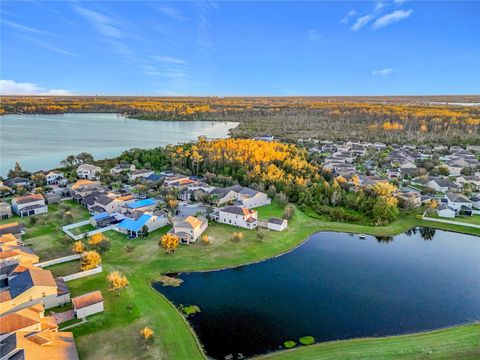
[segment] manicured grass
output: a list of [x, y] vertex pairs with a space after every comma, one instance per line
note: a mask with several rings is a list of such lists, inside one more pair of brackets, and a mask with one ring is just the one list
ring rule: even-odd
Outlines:
[[71, 261], [46, 267], [44, 269], [51, 271], [53, 275], [55, 278], [72, 274], [81, 271], [80, 266], [80, 260], [73, 260], [75, 261]]
[[277, 202], [273, 201], [270, 205], [256, 208], [254, 209], [258, 211], [259, 219], [262, 220], [268, 220], [268, 218], [273, 217], [282, 217], [284, 211], [284, 207], [280, 206]]
[[480, 215], [464, 216], [465, 215], [457, 216], [454, 218], [444, 218], [437, 216], [439, 215], [433, 214], [435, 215], [429, 215], [429, 217], [439, 218], [440, 219], [444, 219], [450, 221], [460, 222], [473, 224], [480, 225]]
[[35, 215], [36, 223], [31, 225], [29, 217], [21, 218], [17, 216], [7, 220], [2, 220], [0, 224], [15, 222], [20, 222], [26, 225], [27, 229], [23, 239], [24, 243], [33, 247], [37, 255], [40, 256], [41, 261], [45, 261], [51, 259], [71, 254], [71, 247], [74, 242], [70, 239], [62, 232], [61, 227], [69, 223], [88, 219], [90, 215], [86, 209], [80, 205], [72, 201], [63, 202], [70, 207], [70, 211], [73, 217], [73, 221], [61, 217], [58, 204], [49, 205], [49, 210], [47, 214]]
[[71, 232], [75, 235], [85, 234], [86, 233], [90, 231], [95, 230], [95, 227], [90, 224], [89, 224], [70, 229]]
[[[72, 329], [81, 359], [132, 359], [136, 358], [193, 359], [205, 359], [201, 346], [184, 318], [175, 307], [160, 294], [151, 288], [150, 282], [160, 275], [170, 272], [204, 271], [242, 265], [267, 259], [293, 249], [314, 232], [329, 230], [377, 235], [393, 235], [403, 232], [416, 225], [423, 225], [427, 222], [417, 219], [418, 211], [402, 213], [398, 220], [387, 226], [379, 227], [331, 222], [320, 218], [313, 218], [298, 210], [289, 222], [289, 228], [282, 232], [264, 230], [254, 231], [236, 228], [228, 225], [211, 222], [206, 232], [212, 242], [206, 246], [200, 242], [189, 245], [180, 245], [174, 254], [168, 255], [158, 245], [160, 238], [169, 229], [169, 225], [152, 233], [145, 237], [129, 240], [123, 235], [113, 231], [104, 233], [111, 242], [111, 250], [102, 255], [103, 273], [77, 280], [68, 283], [73, 296], [98, 289], [102, 291], [105, 299], [105, 312], [88, 318], [88, 322]], [[40, 241], [31, 242], [34, 249], [44, 252], [70, 253], [72, 242], [67, 244], [55, 239], [55, 235], [45, 233]], [[130, 282], [130, 286], [118, 295], [109, 291], [106, 276], [111, 270], [118, 270], [124, 273]], [[139, 336], [139, 330], [147, 325], [155, 331], [154, 344], [147, 350]], [[267, 218], [271, 216], [281, 216], [283, 209], [275, 203], [267, 207], [258, 209], [261, 218]], [[234, 231], [241, 231], [245, 236], [243, 240], [237, 243], [230, 241]], [[478, 234], [474, 229], [460, 228], [464, 232]], [[467, 346], [460, 341], [457, 349]], [[127, 251], [127, 245], [134, 245], [131, 250]], [[436, 227], [444, 224], [427, 224]], [[467, 328], [470, 332], [479, 328]], [[316, 344], [308, 349], [317, 349]], [[60, 267], [56, 271], [66, 271]], [[264, 236], [257, 236], [260, 231]], [[307, 358], [312, 358], [311, 352]]]
[[478, 359], [480, 355], [480, 323], [431, 332], [393, 337], [357, 339], [344, 341], [323, 343], [315, 345], [300, 347], [293, 349], [261, 356], [255, 359], [262, 360], [267, 359], [278, 360], [342, 359], [367, 359], [371, 360], [398, 359]]

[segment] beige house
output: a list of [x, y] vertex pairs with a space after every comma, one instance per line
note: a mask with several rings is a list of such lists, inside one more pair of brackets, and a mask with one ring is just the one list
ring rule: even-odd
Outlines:
[[8, 289], [0, 291], [0, 314], [12, 312], [38, 304], [42, 304], [47, 308], [55, 307], [63, 303], [65, 299], [65, 296], [59, 296], [57, 284], [50, 271], [37, 268], [18, 266], [18, 272], [13, 272], [8, 279]]
[[11, 333], [19, 331], [32, 332], [37, 332], [46, 329], [58, 330], [58, 325], [54, 318], [50, 316], [45, 316], [44, 312], [45, 312], [44, 308], [41, 304], [37, 304], [30, 307], [18, 310], [18, 311], [6, 314], [0, 317], [0, 342]]
[[2, 349], [2, 360], [6, 359], [37, 360], [79, 360], [72, 332], [60, 332], [54, 329], [47, 328], [39, 331], [18, 331], [11, 333], [0, 342], [0, 346]]
[[[6, 266], [14, 264], [35, 264], [39, 262], [39, 258], [33, 251], [30, 247], [19, 244], [17, 239], [13, 235], [9, 234], [5, 234], [0, 237], [0, 266]], [[15, 242], [12, 240], [15, 239]]]
[[101, 291], [97, 290], [92, 292], [91, 292], [72, 298], [71, 302], [72, 301], [75, 317], [80, 318], [85, 318], [88, 316], [104, 311], [104, 302], [103, 297]]
[[0, 225], [0, 235], [11, 234], [14, 236], [19, 240], [21, 240], [22, 236], [25, 232], [25, 230], [24, 232], [25, 226], [22, 224], [17, 223], [19, 222], [12, 222], [14, 223], [9, 223]]
[[12, 210], [10, 204], [9, 204], [5, 202], [0, 202], [0, 220], [2, 220], [10, 218], [12, 215]]
[[188, 216], [187, 218], [180, 220], [173, 220], [173, 228], [171, 232], [180, 238], [181, 242], [186, 244], [191, 243], [196, 241], [208, 227], [208, 221], [205, 217], [200, 217]]

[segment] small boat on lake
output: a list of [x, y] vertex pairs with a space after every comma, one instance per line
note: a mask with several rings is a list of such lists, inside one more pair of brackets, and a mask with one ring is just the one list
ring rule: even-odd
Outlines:
[[366, 235], [364, 234], [359, 234], [359, 238], [363, 240], [364, 239], [366, 239]]

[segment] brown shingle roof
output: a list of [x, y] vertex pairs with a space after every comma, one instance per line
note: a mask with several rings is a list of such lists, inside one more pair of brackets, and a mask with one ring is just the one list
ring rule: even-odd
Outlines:
[[30, 194], [28, 195], [27, 195], [15, 198], [12, 200], [14, 201], [18, 204], [23, 204], [32, 202], [40, 200], [44, 200], [44, 199], [43, 195], [39, 194]]
[[98, 303], [103, 302], [103, 297], [101, 291], [97, 290], [92, 292], [88, 293], [72, 298], [72, 302], [74, 307], [74, 309], [79, 309], [87, 307]]

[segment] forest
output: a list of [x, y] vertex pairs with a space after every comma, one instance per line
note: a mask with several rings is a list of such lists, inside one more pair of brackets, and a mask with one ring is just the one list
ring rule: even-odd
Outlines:
[[458, 145], [480, 143], [480, 96], [384, 97], [127, 97], [75, 96], [63, 97], [29, 96], [3, 96], [0, 106], [0, 114], [58, 114], [72, 112], [114, 112], [124, 114], [128, 117], [145, 120], [206, 120], [239, 122], [239, 126], [232, 130], [232, 137], [250, 137], [272, 135], [281, 140], [292, 141], [302, 138], [315, 138], [319, 139], [380, 141], [388, 143], [417, 143], [430, 144], [437, 143]]
[[210, 141], [201, 138], [195, 143], [152, 149], [134, 149], [124, 152], [118, 160], [158, 170], [169, 169], [180, 173], [203, 176], [211, 184], [223, 187], [238, 184], [266, 192], [281, 204], [294, 203], [304, 210], [311, 211], [335, 221], [358, 222], [375, 225], [385, 225], [396, 219], [399, 213], [398, 202], [393, 193], [398, 189], [389, 183], [379, 183], [372, 187], [360, 187], [358, 178], [354, 176], [350, 182], [340, 176], [334, 176], [308, 155], [307, 150], [289, 144], [248, 139], [222, 139]]

